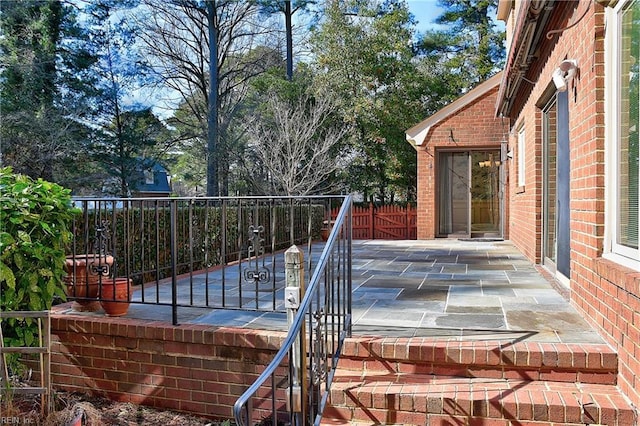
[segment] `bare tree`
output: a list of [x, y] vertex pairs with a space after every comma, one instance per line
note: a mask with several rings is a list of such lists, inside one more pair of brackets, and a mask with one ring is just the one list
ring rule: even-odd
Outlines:
[[305, 195], [331, 190], [331, 175], [346, 166], [346, 155], [340, 150], [343, 137], [346, 133], [346, 127], [341, 123], [332, 122], [331, 113], [336, 107], [328, 97], [315, 97], [305, 94], [296, 101], [291, 102], [276, 95], [268, 96], [265, 114], [256, 119], [255, 129], [250, 138], [254, 149], [270, 176], [271, 191], [288, 195]]
[[[264, 71], [264, 57], [249, 54], [271, 30], [268, 25], [261, 25], [257, 18], [257, 7], [254, 2], [239, 0], [208, 0], [204, 2], [192, 0], [145, 0], [147, 14], [140, 18], [140, 35], [153, 68], [161, 77], [163, 84], [179, 96], [181, 103], [189, 109], [198, 122], [198, 128], [192, 131], [201, 135], [198, 139], [207, 141], [207, 195], [218, 195], [220, 191], [220, 175], [225, 176], [228, 171], [223, 155], [225, 129], [221, 128], [237, 110], [237, 104], [242, 101], [250, 78]], [[221, 164], [226, 166], [219, 170]]]

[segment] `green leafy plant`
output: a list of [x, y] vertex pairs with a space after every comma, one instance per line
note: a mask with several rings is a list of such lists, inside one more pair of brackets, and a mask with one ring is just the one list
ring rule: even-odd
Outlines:
[[[65, 247], [72, 237], [69, 227], [77, 210], [72, 207], [70, 191], [56, 184], [39, 179], [34, 180], [27, 176], [13, 173], [11, 168], [0, 168], [0, 311], [34, 311], [50, 309], [56, 296], [65, 299], [64, 281]], [[2, 322], [4, 341], [7, 346], [29, 346], [37, 343], [38, 327], [34, 320], [27, 318], [22, 320], [8, 319]]]

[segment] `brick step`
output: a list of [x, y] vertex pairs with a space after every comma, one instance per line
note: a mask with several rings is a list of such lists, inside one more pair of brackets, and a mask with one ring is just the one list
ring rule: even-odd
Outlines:
[[637, 424], [634, 409], [614, 385], [519, 380], [434, 376], [435, 375], [373, 372], [357, 375], [352, 371], [338, 370], [331, 390], [330, 401], [323, 414], [323, 424], [402, 424], [406, 425], [469, 424], [496, 425], [523, 424], [538, 425], [563, 424], [594, 424], [627, 426]]
[[[427, 415], [424, 423], [420, 425], [439, 426], [468, 425], [471, 426], [585, 426], [585, 423], [556, 423], [532, 421], [522, 422], [514, 420], [498, 419], [493, 419], [489, 420], [485, 418], [462, 416], [440, 415]], [[339, 425], [360, 426], [371, 426], [380, 424], [373, 421], [363, 422], [350, 422], [343, 420], [335, 419], [323, 420], [318, 424], [321, 426], [335, 426]], [[385, 423], [385, 426], [407, 426], [408, 424]], [[595, 423], [588, 426], [598, 426]]]
[[475, 378], [511, 379], [571, 382], [616, 385], [618, 360], [617, 353], [606, 344], [572, 344], [500, 341], [448, 341], [425, 338], [401, 338], [357, 337], [345, 340], [338, 368], [345, 370], [372, 372], [431, 374]]
[[[522, 422], [514, 420], [498, 419], [493, 419], [489, 420], [485, 418], [462, 416], [440, 415], [431, 415], [426, 415], [426, 421], [420, 425], [439, 426], [468, 425], [473, 426], [566, 426], [585, 426], [585, 423], [553, 423], [546, 421], [532, 421]], [[321, 426], [335, 426], [339, 425], [360, 426], [371, 426], [381, 424], [374, 421], [362, 422], [350, 422], [338, 419], [324, 419], [318, 424]], [[407, 426], [407, 424], [401, 423], [385, 423], [385, 426]], [[595, 423], [588, 426], [598, 426]]]

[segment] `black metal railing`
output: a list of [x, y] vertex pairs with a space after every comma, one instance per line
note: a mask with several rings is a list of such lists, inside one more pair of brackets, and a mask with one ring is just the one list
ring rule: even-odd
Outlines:
[[[165, 305], [172, 306], [172, 322], [178, 324], [177, 310], [181, 307], [191, 307], [278, 311], [285, 311], [281, 297], [284, 271], [278, 265], [283, 250], [294, 244], [307, 248], [309, 271], [318, 256], [323, 226], [331, 222], [331, 208], [342, 204], [346, 196], [321, 196], [317, 197], [237, 197], [195, 198], [130, 198], [126, 199], [78, 198], [73, 201], [80, 211], [73, 225], [74, 237], [68, 247], [67, 297], [80, 303], [88, 303], [100, 297], [103, 281], [120, 277], [132, 280], [130, 303]], [[82, 269], [78, 260], [83, 258], [90, 267]]]
[[[319, 424], [334, 376], [344, 339], [351, 334], [351, 297], [352, 283], [351, 270], [352, 206], [351, 197], [346, 197], [333, 226], [327, 242], [314, 269], [310, 270], [311, 275], [300, 303], [293, 303], [295, 314], [291, 318], [289, 330], [282, 347], [260, 376], [234, 404], [234, 416], [237, 424], [245, 426], [261, 421], [265, 424], [283, 424], [300, 425]], [[291, 287], [287, 286], [287, 293], [296, 294]]]

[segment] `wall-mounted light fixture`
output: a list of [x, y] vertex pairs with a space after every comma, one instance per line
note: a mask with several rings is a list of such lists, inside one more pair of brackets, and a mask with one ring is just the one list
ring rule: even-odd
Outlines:
[[566, 91], [569, 83], [573, 78], [577, 72], [577, 61], [568, 59], [561, 62], [558, 68], [553, 72], [552, 77], [553, 82], [555, 86], [558, 91]]

